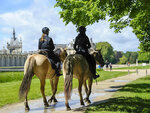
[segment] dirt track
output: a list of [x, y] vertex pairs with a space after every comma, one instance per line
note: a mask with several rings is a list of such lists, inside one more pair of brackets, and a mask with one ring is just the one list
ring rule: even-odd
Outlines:
[[[120, 88], [126, 84], [132, 81], [145, 76], [146, 75], [146, 71], [144, 70], [139, 70], [137, 76], [137, 73], [128, 74], [128, 75], [120, 77], [107, 80], [97, 83], [97, 86], [95, 82], [92, 87], [92, 93], [90, 97], [90, 99], [92, 102], [92, 104], [98, 104], [107, 101], [107, 99], [111, 98], [114, 93]], [[33, 100], [29, 101], [29, 105], [31, 110], [30, 109], [29, 113], [48, 113], [52, 112], [61, 113], [59, 112], [63, 113], [67, 112], [68, 113], [72, 113], [76, 112], [81, 113], [89, 106], [83, 106], [85, 107], [80, 106], [79, 102], [79, 97], [77, 91], [77, 89], [74, 89], [72, 95], [72, 99], [68, 102], [70, 102], [70, 107], [73, 109], [70, 111], [65, 111], [65, 102], [63, 93], [58, 94], [56, 97], [57, 97], [59, 102], [55, 105], [50, 105], [50, 107], [46, 109], [44, 109], [42, 98], [41, 99]], [[20, 103], [8, 105], [4, 107], [0, 108], [0, 113], [28, 113], [24, 110], [24, 106], [23, 102], [21, 103]], [[147, 70], [147, 74], [150, 74], [150, 70]], [[47, 98], [49, 98], [48, 96]]]

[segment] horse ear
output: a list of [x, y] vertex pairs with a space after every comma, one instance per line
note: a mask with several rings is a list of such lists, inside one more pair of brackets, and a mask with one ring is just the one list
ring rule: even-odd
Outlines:
[[66, 48], [62, 48], [66, 51], [68, 49]]
[[102, 49], [98, 50], [98, 53], [101, 54], [101, 50]]

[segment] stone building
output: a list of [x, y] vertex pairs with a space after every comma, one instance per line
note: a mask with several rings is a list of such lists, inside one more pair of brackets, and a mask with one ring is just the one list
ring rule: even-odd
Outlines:
[[23, 66], [27, 57], [29, 53], [22, 53], [22, 42], [21, 38], [20, 41], [15, 35], [15, 29], [13, 29], [13, 35], [11, 39], [10, 38], [10, 42], [7, 42], [7, 48], [6, 50], [4, 46], [2, 50], [0, 50], [0, 67], [11, 66]]

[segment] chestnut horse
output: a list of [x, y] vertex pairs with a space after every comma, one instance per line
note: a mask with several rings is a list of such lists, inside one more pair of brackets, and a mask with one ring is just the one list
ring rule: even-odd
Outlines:
[[[57, 102], [57, 101], [55, 97], [55, 93], [56, 95], [57, 88], [59, 77], [55, 75], [55, 71], [52, 67], [52, 65], [50, 61], [46, 56], [39, 54], [34, 54], [30, 56], [29, 56], [26, 61], [24, 67], [24, 77], [20, 87], [19, 93], [19, 97], [20, 99], [24, 97], [25, 99], [25, 110], [29, 110], [30, 109], [28, 105], [27, 95], [30, 88], [31, 81], [33, 76], [35, 75], [39, 78], [41, 86], [40, 88], [43, 98], [44, 106], [47, 107], [50, 105], [48, 103], [50, 100], [50, 104], [52, 101]], [[48, 102], [45, 95], [45, 79], [50, 79], [51, 86], [52, 90], [52, 95], [51, 97]], [[55, 54], [58, 55], [58, 56], [62, 62], [63, 62], [67, 55], [67, 54], [66, 50], [62, 49], [63, 48], [59, 48], [55, 50]]]
[[[86, 98], [84, 100], [89, 103], [91, 103], [89, 99], [89, 97], [91, 93], [92, 84], [93, 80], [93, 76], [90, 70], [89, 71], [89, 66], [87, 61], [82, 55], [78, 54], [74, 54], [67, 56], [63, 64], [63, 71], [64, 81], [65, 79], [64, 84], [64, 88], [65, 100], [66, 110], [71, 110], [70, 106], [69, 105], [68, 100], [69, 100], [71, 96], [72, 86], [72, 81], [73, 77], [77, 79], [78, 79], [78, 90], [80, 98], [80, 104], [83, 105], [84, 105], [83, 99], [81, 91], [82, 91], [82, 85], [84, 85], [86, 94]], [[102, 65], [100, 66], [104, 66], [104, 62], [103, 58], [101, 54], [101, 51], [93, 51], [91, 54], [94, 58], [97, 64]], [[86, 82], [88, 79], [88, 88]]]

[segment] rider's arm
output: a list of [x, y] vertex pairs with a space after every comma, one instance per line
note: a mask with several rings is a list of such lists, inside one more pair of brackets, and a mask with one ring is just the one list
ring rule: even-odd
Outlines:
[[87, 48], [91, 48], [91, 45], [88, 37], [86, 35], [86, 40], [87, 46], [86, 44]]
[[38, 49], [41, 49], [42, 41], [39, 41], [42, 39], [39, 39]]
[[76, 38], [73, 46], [76, 51], [77, 49], [77, 36]]
[[52, 49], [52, 52], [55, 48], [52, 38], [50, 38], [49, 42], [49, 46], [50, 52]]

